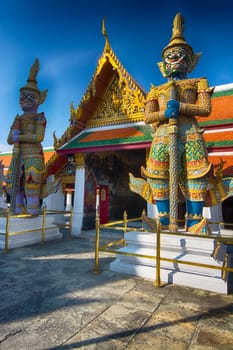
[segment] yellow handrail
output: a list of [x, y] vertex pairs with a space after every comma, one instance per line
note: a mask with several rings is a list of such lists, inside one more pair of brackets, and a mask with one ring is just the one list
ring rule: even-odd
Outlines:
[[[210, 235], [201, 235], [182, 232], [178, 232], [174, 233], [172, 232], [162, 231], [161, 228], [160, 220], [157, 220], [156, 223], [157, 232], [154, 232], [156, 236], [156, 256], [149, 256], [135, 253], [131, 253], [123, 251], [119, 251], [118, 249], [112, 249], [112, 246], [117, 245], [115, 246], [119, 247], [119, 245], [125, 246], [125, 233], [130, 230], [131, 231], [140, 231], [134, 227], [129, 227], [127, 223], [142, 220], [142, 217], [138, 218], [130, 219], [127, 218], [127, 214], [125, 211], [123, 215], [123, 220], [118, 221], [100, 225], [100, 217], [96, 218], [96, 237], [95, 266], [95, 270], [99, 272], [99, 252], [115, 253], [122, 255], [138, 257], [154, 259], [156, 262], [156, 267], [155, 286], [162, 286], [160, 274], [160, 261], [166, 261], [176, 263], [189, 265], [219, 270], [223, 272], [233, 272], [233, 267], [219, 266], [208, 264], [186, 261], [182, 260], [165, 258], [161, 257], [161, 243], [160, 238], [161, 234], [193, 237], [197, 238], [214, 239], [224, 243], [233, 244], [233, 237], [231, 238], [222, 236]], [[122, 230], [123, 234], [123, 239], [119, 239], [111, 242], [102, 246], [99, 246], [100, 238], [100, 229], [109, 228], [110, 226], [112, 230]], [[221, 222], [214, 222], [216, 224], [227, 226], [233, 224], [228, 224]], [[142, 224], [141, 230], [144, 232], [151, 232], [144, 229]], [[118, 223], [122, 223], [122, 226], [114, 226], [120, 224]], [[209, 222], [211, 225], [213, 222]]]
[[41, 243], [42, 245], [45, 241], [45, 231], [47, 231], [54, 228], [54, 226], [48, 227], [46, 225], [46, 216], [50, 214], [69, 214], [70, 212], [70, 220], [69, 224], [65, 223], [64, 227], [69, 227], [69, 237], [71, 240], [72, 236], [71, 232], [72, 224], [72, 211], [69, 212], [65, 211], [47, 210], [45, 206], [43, 209], [42, 216], [42, 223], [40, 228], [36, 229], [32, 229], [20, 231], [10, 231], [10, 219], [13, 218], [31, 218], [32, 216], [33, 215], [26, 214], [14, 215], [10, 214], [10, 210], [8, 208], [5, 213], [6, 213], [5, 218], [6, 218], [5, 233], [5, 237], [4, 252], [8, 253], [9, 249], [9, 237], [16, 235], [23, 234], [30, 232], [34, 232], [41, 231]]
[[160, 286], [161, 285], [160, 270], [160, 260], [161, 262], [160, 254], [161, 244], [160, 240], [161, 226], [160, 221], [161, 220], [157, 219], [157, 224], [156, 222], [157, 230], [157, 235], [155, 235], [157, 239], [156, 244], [156, 275], [155, 284], [156, 286]]

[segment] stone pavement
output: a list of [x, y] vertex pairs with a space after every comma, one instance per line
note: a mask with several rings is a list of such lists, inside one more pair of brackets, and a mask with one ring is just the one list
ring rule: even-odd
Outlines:
[[152, 282], [109, 271], [109, 264], [115, 256], [105, 253], [100, 253], [100, 264], [101, 274], [94, 273], [94, 256], [95, 248], [94, 235], [86, 232], [80, 238], [71, 240], [65, 239], [12, 250], [7, 253], [0, 251], [0, 350], [50, 350], [87, 349], [170, 350], [228, 350], [233, 349], [233, 295], [222, 295], [210, 292], [173, 285], [168, 285], [158, 288]]

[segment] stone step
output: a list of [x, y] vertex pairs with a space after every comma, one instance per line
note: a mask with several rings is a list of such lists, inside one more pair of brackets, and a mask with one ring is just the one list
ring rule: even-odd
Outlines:
[[[221, 277], [221, 270], [213, 268], [202, 267], [186, 264], [182, 264], [182, 261], [186, 262], [199, 263], [208, 265], [212, 265], [215, 267], [222, 267], [223, 263], [212, 258], [211, 256], [194, 254], [191, 252], [185, 251], [180, 253], [175, 251], [162, 249], [160, 253], [160, 257], [173, 260], [177, 260], [180, 262], [174, 262], [161, 260], [160, 264], [162, 268], [173, 270], [174, 272], [179, 271], [187, 272], [212, 276]], [[126, 264], [133, 264], [137, 265], [150, 266], [153, 270], [156, 265], [156, 259], [154, 258], [156, 254], [155, 249], [149, 248], [139, 248], [135, 246], [127, 246], [122, 248], [117, 251], [126, 253], [127, 255], [122, 254], [118, 254], [116, 260]], [[127, 254], [137, 254], [142, 256], [131, 256]]]
[[[216, 239], [212, 238], [189, 237], [188, 235], [171, 235], [167, 233], [161, 233], [161, 247], [160, 254], [161, 258], [179, 260], [178, 262], [160, 260], [160, 267], [161, 280], [165, 283], [173, 283], [196, 288], [227, 294], [233, 291], [233, 285], [222, 279], [222, 271], [219, 269], [195, 266], [181, 263], [183, 261], [210, 265], [216, 267], [222, 267], [227, 249], [226, 245], [222, 245], [218, 253], [217, 258], [213, 258], [212, 254], [217, 243]], [[156, 234], [152, 233], [137, 231], [132, 231], [125, 234], [126, 246], [119, 249], [115, 259], [110, 265], [110, 270], [147, 279], [156, 280], [156, 260], [149, 257], [156, 257]], [[136, 254], [142, 256], [133, 256], [129, 254]]]
[[[195, 252], [195, 251], [199, 254], [205, 254], [209, 255], [213, 250], [216, 244], [215, 239], [196, 237], [190, 237], [187, 235], [182, 236], [180, 235], [172, 235], [165, 232], [167, 231], [163, 231], [160, 236], [161, 245], [164, 249], [182, 251], [185, 249]], [[132, 231], [125, 234], [125, 239], [128, 246], [134, 246], [155, 247], [157, 239], [157, 234], [149, 232]], [[180, 230], [178, 233], [185, 234], [185, 230]]]

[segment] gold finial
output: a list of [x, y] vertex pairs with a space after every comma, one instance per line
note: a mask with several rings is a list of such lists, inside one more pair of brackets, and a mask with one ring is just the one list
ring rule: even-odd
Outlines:
[[102, 21], [102, 33], [105, 38], [107, 37], [107, 34], [105, 26], [105, 16]]
[[105, 38], [106, 42], [105, 45], [105, 49], [103, 50], [108, 51], [110, 50], [110, 45], [107, 33], [105, 26], [105, 16], [102, 21], [102, 33]]
[[47, 95], [48, 90], [40, 91], [37, 85], [37, 81], [36, 78], [40, 68], [38, 58], [36, 58], [34, 63], [33, 64], [30, 69], [29, 75], [28, 77], [26, 86], [22, 87], [19, 91], [24, 90], [31, 89], [38, 93], [38, 104], [42, 104], [45, 100]]

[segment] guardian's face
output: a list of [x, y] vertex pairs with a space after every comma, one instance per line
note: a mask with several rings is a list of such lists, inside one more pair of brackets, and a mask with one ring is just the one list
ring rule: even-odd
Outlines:
[[36, 112], [38, 108], [38, 96], [34, 91], [29, 89], [27, 90], [26, 91], [25, 89], [20, 91], [20, 100], [19, 102], [21, 107], [24, 112]]
[[163, 57], [164, 68], [167, 77], [176, 78], [184, 78], [189, 70], [189, 68], [191, 61], [191, 56], [190, 52], [187, 48], [178, 46], [176, 47], [172, 47], [168, 49], [164, 52]]

